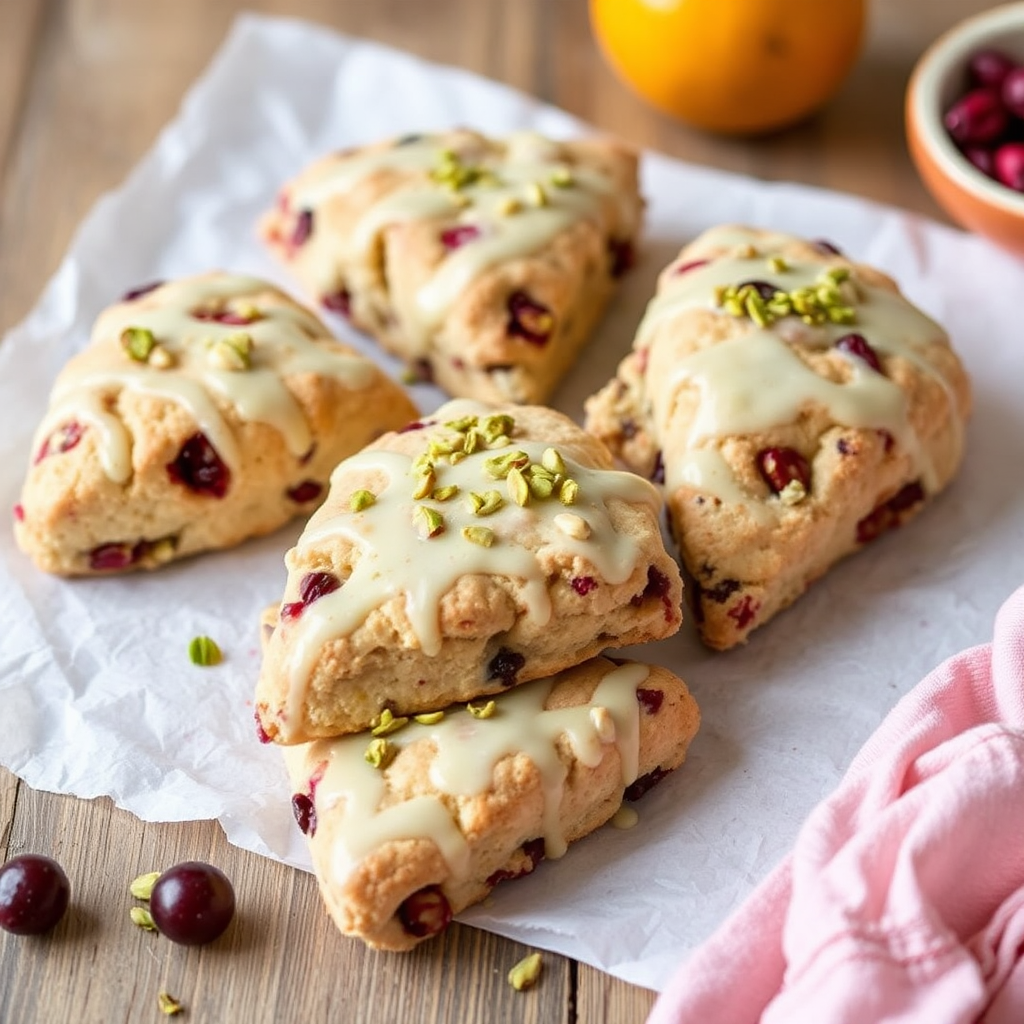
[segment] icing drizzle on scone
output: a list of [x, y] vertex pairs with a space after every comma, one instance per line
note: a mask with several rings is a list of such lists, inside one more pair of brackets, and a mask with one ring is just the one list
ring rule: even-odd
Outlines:
[[[538, 680], [496, 697], [491, 714], [482, 718], [465, 708], [450, 712], [428, 726], [412, 721], [386, 738], [386, 760], [368, 754], [368, 734], [317, 741], [286, 750], [285, 757], [298, 758], [318, 773], [313, 798], [319, 821], [340, 805], [327, 866], [340, 885], [366, 855], [390, 840], [429, 838], [436, 843], [453, 875], [466, 873], [470, 849], [458, 822], [458, 799], [479, 795], [492, 786], [495, 766], [505, 757], [521, 754], [529, 758], [540, 772], [544, 799], [542, 833], [546, 858], [561, 857], [567, 846], [558, 818], [568, 766], [559, 754], [558, 740], [567, 740], [576, 759], [589, 768], [599, 765], [612, 745], [619, 751], [623, 788], [635, 781], [639, 768], [639, 705], [636, 690], [650, 675], [646, 665], [628, 664], [611, 669], [601, 680], [588, 703], [579, 706], [545, 710], [554, 680]], [[435, 749], [429, 765], [429, 783], [434, 791], [396, 802], [387, 800], [389, 778], [402, 770], [402, 755], [405, 748], [428, 743]]]
[[117, 394], [126, 389], [149, 393], [184, 406], [227, 467], [235, 467], [240, 459], [236, 439], [219, 406], [227, 403], [243, 421], [267, 423], [280, 431], [291, 453], [301, 457], [311, 449], [311, 429], [283, 378], [308, 372], [335, 378], [349, 389], [365, 388], [377, 373], [368, 359], [323, 345], [328, 336], [317, 319], [259, 279], [218, 273], [171, 282], [107, 309], [97, 320], [91, 344], [70, 362], [56, 380], [49, 410], [36, 434], [35, 450], [64, 422], [84, 422], [98, 431], [100, 457], [106, 474], [117, 483], [126, 482], [132, 474], [131, 436], [114, 409]]
[[[501, 262], [537, 252], [574, 221], [600, 218], [603, 204], [614, 204], [621, 233], [628, 238], [636, 231], [634, 203], [618, 195], [613, 179], [593, 167], [567, 164], [564, 147], [533, 132], [519, 132], [500, 142], [466, 132], [423, 135], [360, 155], [343, 155], [321, 163], [308, 181], [301, 181], [287, 197], [290, 209], [315, 224], [316, 209], [333, 197], [354, 188], [371, 175], [386, 169], [403, 176], [397, 186], [368, 207], [352, 230], [348, 243], [351, 254], [371, 252], [385, 226], [404, 221], [436, 218], [444, 227], [446, 254], [428, 280], [405, 303], [396, 295], [397, 311], [413, 341], [426, 353], [430, 336], [468, 285], [487, 269]], [[321, 294], [332, 294], [339, 286], [331, 275], [318, 283]]]
[[290, 644], [288, 714], [280, 729], [285, 738], [302, 718], [302, 707], [314, 665], [324, 645], [354, 632], [373, 611], [393, 599], [400, 600], [418, 645], [433, 657], [441, 648], [440, 601], [462, 576], [499, 576], [522, 580], [524, 613], [542, 627], [552, 614], [549, 582], [539, 556], [551, 550], [584, 560], [610, 585], [627, 581], [641, 560], [638, 540], [615, 529], [606, 504], [614, 500], [660, 508], [661, 499], [653, 485], [633, 474], [585, 466], [538, 442], [516, 438], [513, 419], [468, 400], [446, 405], [454, 417], [441, 424], [423, 425], [423, 449], [418, 457], [372, 448], [341, 463], [331, 479], [334, 493], [348, 480], [374, 479], [383, 482], [371, 492], [356, 486], [341, 504], [328, 502], [307, 528], [286, 560], [291, 567], [302, 563], [305, 553], [325, 551], [332, 541], [342, 537], [353, 550], [348, 578], [331, 577], [332, 584], [309, 602], [302, 591], [314, 574], [295, 575], [281, 612], [282, 628], [292, 630]]
[[[651, 301], [637, 334], [636, 348], [642, 352], [663, 323], [690, 309], [705, 309], [746, 320], [740, 336], [729, 337], [678, 358], [669, 377], [649, 386], [653, 419], [667, 423], [680, 386], [693, 386], [699, 394], [699, 405], [686, 440], [686, 454], [666, 465], [666, 484], [671, 490], [685, 483], [730, 504], [744, 503], [762, 518], [770, 514], [768, 508], [752, 504], [722, 454], [708, 441], [762, 433], [796, 421], [807, 406], [823, 407], [836, 425], [885, 431], [909, 456], [926, 490], [934, 490], [937, 480], [909, 417], [907, 399], [899, 385], [884, 374], [878, 357], [895, 356], [911, 362], [942, 386], [952, 409], [958, 404], [952, 387], [926, 353], [948, 342], [942, 328], [895, 291], [865, 281], [855, 265], [836, 255], [823, 261], [780, 254], [782, 249], [801, 244], [793, 237], [734, 229], [714, 233], [713, 244], [732, 248], [668, 267], [663, 275], [659, 294]], [[821, 352], [837, 349], [850, 365], [844, 381], [831, 380], [815, 370], [797, 352]]]

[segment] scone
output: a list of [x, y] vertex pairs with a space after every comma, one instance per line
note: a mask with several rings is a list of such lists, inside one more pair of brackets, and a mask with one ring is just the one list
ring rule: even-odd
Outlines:
[[970, 382], [943, 329], [907, 301], [890, 278], [873, 268], [849, 261], [829, 245], [742, 227], [720, 227], [704, 233], [661, 273], [658, 290], [614, 379], [587, 402], [587, 427], [635, 471], [664, 484], [674, 534], [693, 583], [694, 617], [708, 646], [729, 649], [795, 599], [834, 562], [906, 520], [950, 482], [962, 458], [964, 423], [971, 406]]
[[669, 636], [681, 623], [681, 574], [665, 547], [659, 529], [660, 494], [646, 479], [614, 470], [608, 449], [562, 414], [542, 407], [492, 407], [457, 399], [426, 420], [386, 436], [340, 464], [332, 475], [330, 493], [286, 558], [288, 574], [278, 625], [267, 642], [256, 696], [256, 714], [265, 737], [287, 744], [363, 730], [384, 711], [407, 715], [477, 698], [561, 670], [613, 647]]
[[486, 897], [497, 882], [530, 873], [541, 858], [560, 858], [569, 844], [613, 818], [625, 797], [634, 799], [682, 762], [699, 725], [699, 711], [685, 684], [665, 669], [596, 658], [554, 677], [534, 681], [479, 707], [460, 708], [376, 729], [377, 735], [365, 733], [286, 748], [296, 819], [308, 837], [322, 896], [339, 930], [378, 948], [403, 951], [444, 929], [454, 914]]
[[341, 313], [407, 363], [419, 377], [430, 378], [450, 394], [489, 402], [543, 403], [585, 343], [612, 292], [616, 280], [629, 265], [642, 214], [635, 152], [607, 139], [556, 142], [525, 131], [497, 141], [467, 129], [401, 138], [326, 156], [281, 189], [277, 208], [264, 217], [260, 233], [310, 294], [330, 309]]
[[360, 354], [336, 341], [316, 317], [264, 281], [221, 273], [210, 273], [140, 290], [102, 312], [96, 321], [90, 344], [70, 360], [55, 381], [49, 408], [35, 436], [28, 475], [14, 516], [17, 541], [43, 571], [82, 576], [153, 567], [206, 549], [222, 548], [275, 529], [297, 514], [308, 514], [323, 497], [330, 472], [339, 461], [385, 431], [412, 420], [418, 413], [402, 388]]

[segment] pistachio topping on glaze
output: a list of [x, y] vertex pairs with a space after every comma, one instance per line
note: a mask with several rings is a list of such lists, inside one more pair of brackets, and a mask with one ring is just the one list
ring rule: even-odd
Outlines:
[[[612, 587], [629, 580], [641, 560], [641, 541], [617, 529], [608, 505], [616, 501], [661, 508], [655, 486], [633, 474], [584, 465], [519, 431], [513, 417], [476, 415], [487, 408], [473, 402], [458, 402], [459, 411], [473, 410], [453, 425], [435, 423], [413, 436], [420, 438], [414, 451], [398, 452], [372, 447], [342, 462], [335, 471], [333, 487], [346, 494], [344, 480], [352, 487], [374, 480], [375, 502], [354, 516], [344, 498], [340, 507], [328, 500], [308, 526], [288, 557], [288, 565], [302, 565], [305, 551], [331, 551], [340, 539], [346, 552], [344, 565], [327, 566], [343, 584], [282, 623], [282, 635], [287, 634], [283, 667], [288, 686], [278, 724], [285, 742], [304, 728], [306, 695], [325, 645], [349, 636], [385, 603], [397, 599], [417, 645], [430, 658], [441, 648], [440, 602], [462, 576], [517, 579], [518, 614], [534, 628], [544, 628], [552, 613], [548, 559], [554, 556], [567, 563], [578, 558], [588, 564], [587, 574]], [[486, 446], [460, 458], [459, 442], [476, 431], [486, 438], [510, 438], [513, 443], [497, 454]], [[493, 485], [502, 478], [513, 493], [505, 496]], [[570, 520], [555, 521], [571, 503]], [[430, 487], [419, 486], [426, 473], [433, 477]], [[294, 573], [288, 590], [296, 588], [301, 573]], [[286, 591], [285, 607], [296, 599]]]

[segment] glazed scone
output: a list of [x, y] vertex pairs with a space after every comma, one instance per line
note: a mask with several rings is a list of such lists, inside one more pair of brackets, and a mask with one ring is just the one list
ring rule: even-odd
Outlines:
[[259, 280], [222, 273], [209, 273], [139, 290], [102, 312], [95, 323], [90, 344], [69, 361], [56, 380], [47, 412], [34, 438], [30, 467], [14, 517], [17, 542], [42, 570], [63, 575], [83, 575], [152, 567], [207, 549], [226, 547], [275, 529], [297, 514], [309, 514], [323, 496], [329, 475], [338, 462], [385, 431], [412, 420], [418, 413], [403, 390], [367, 359], [334, 339], [320, 321], [277, 289]]
[[662, 540], [658, 520], [662, 500], [655, 486], [635, 475], [614, 470], [608, 449], [562, 414], [543, 407], [491, 407], [459, 399], [401, 432], [388, 434], [334, 470], [329, 495], [286, 558], [288, 574], [279, 623], [266, 647], [256, 695], [256, 714], [266, 737], [287, 744], [363, 730], [385, 709], [402, 716], [466, 701], [562, 670], [609, 648], [661, 638], [676, 633], [681, 621], [681, 576]]
[[589, 337], [623, 271], [629, 266], [642, 215], [635, 152], [608, 139], [556, 142], [525, 131], [499, 141], [466, 129], [390, 140], [324, 157], [282, 188], [277, 206], [262, 222], [261, 235], [312, 296], [371, 335], [421, 377], [432, 379], [449, 394], [492, 402], [544, 403]]
[[885, 274], [842, 257], [832, 246], [740, 226], [708, 230], [661, 273], [658, 290], [613, 381], [587, 401], [587, 427], [632, 469], [664, 484], [673, 534], [692, 580], [693, 616], [708, 646], [730, 648], [790, 603], [835, 562], [913, 515], [951, 480], [962, 458], [964, 426], [972, 402], [969, 380], [943, 329], [910, 304]]
[[309, 839], [315, 870], [326, 906], [341, 931], [379, 949], [406, 950], [444, 929], [454, 914], [485, 898], [497, 882], [530, 873], [541, 858], [560, 858], [570, 843], [594, 830], [614, 816], [625, 798], [636, 799], [683, 760], [699, 725], [699, 710], [684, 683], [665, 669], [596, 658], [554, 677], [534, 681], [473, 709], [453, 708], [375, 736], [365, 733], [286, 748], [296, 819]]

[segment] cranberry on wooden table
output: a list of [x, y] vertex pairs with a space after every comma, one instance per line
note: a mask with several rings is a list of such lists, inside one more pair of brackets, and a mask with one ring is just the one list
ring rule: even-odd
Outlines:
[[10, 859], [0, 867], [0, 927], [16, 935], [36, 935], [48, 931], [58, 923], [66, 911], [70, 896], [70, 884], [62, 868], [51, 858], [34, 854], [24, 854]]
[[174, 942], [186, 945], [198, 945], [212, 942], [226, 930], [234, 914], [236, 897], [228, 877], [216, 867], [202, 862], [184, 862], [163, 872], [154, 885], [150, 900], [150, 912], [159, 931]]

